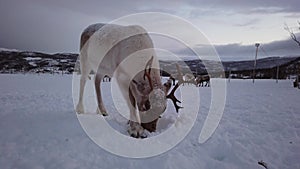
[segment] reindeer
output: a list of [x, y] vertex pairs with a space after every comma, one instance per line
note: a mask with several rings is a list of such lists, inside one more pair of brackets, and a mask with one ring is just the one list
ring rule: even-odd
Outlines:
[[203, 87], [204, 86], [204, 82], [206, 82], [205, 87], [209, 87], [210, 85], [210, 76], [208, 75], [200, 75], [198, 76], [197, 76], [195, 80], [196, 82], [196, 86], [199, 87]]
[[[124, 26], [109, 24], [94, 24], [86, 28], [81, 35], [80, 48], [80, 67], [81, 71], [79, 95], [79, 100], [76, 109], [76, 113], [84, 113], [83, 98], [84, 89], [86, 81], [89, 77], [91, 70], [95, 72], [95, 87], [98, 105], [97, 113], [107, 117], [108, 114], [102, 100], [100, 85], [102, 79], [106, 76], [115, 78], [118, 85], [130, 111], [130, 117], [128, 131], [129, 135], [136, 138], [145, 138], [144, 128], [151, 132], [155, 131], [159, 116], [165, 111], [168, 99], [172, 100], [177, 112], [181, 107], [176, 104], [181, 102], [173, 95], [180, 85], [182, 81], [178, 81], [169, 94], [168, 93], [171, 87], [171, 78], [166, 83], [162, 84], [160, 74], [158, 59], [154, 50], [152, 40], [144, 28], [134, 25], [128, 26]], [[133, 58], [130, 63], [124, 64], [129, 58]], [[180, 71], [178, 66], [176, 68]]]
[[107, 75], [106, 74], [103, 78], [103, 82], [110, 82], [111, 81], [111, 77], [110, 77]]
[[196, 86], [195, 76], [193, 74], [187, 73], [184, 75], [184, 83], [187, 83], [188, 85], [191, 84], [195, 84]]

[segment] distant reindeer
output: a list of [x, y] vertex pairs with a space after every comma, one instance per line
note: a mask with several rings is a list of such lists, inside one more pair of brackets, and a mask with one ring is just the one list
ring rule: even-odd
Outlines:
[[182, 83], [191, 84], [195, 84], [196, 86], [195, 76], [192, 74], [188, 73], [186, 74], [185, 74], [183, 78], [184, 78], [184, 82]]
[[[197, 75], [195, 82], [196, 80], [196, 86], [199, 87], [204, 87], [202, 86], [209, 87], [210, 85], [210, 76], [208, 75], [199, 75], [198, 77]], [[204, 84], [205, 81], [205, 86]]]
[[110, 82], [111, 81], [111, 77], [107, 75], [106, 74], [103, 78], [103, 82]]

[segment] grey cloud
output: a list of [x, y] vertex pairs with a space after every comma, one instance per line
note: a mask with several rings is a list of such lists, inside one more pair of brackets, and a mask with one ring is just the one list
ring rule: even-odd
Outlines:
[[168, 9], [168, 6], [171, 5], [171, 0], [160, 5], [153, 5], [149, 8], [147, 4], [152, 3], [144, 1], [117, 1], [115, 0], [109, 1], [89, 0], [91, 1], [67, 0], [62, 1], [56, 0], [25, 0], [21, 1], [17, 0], [4, 0], [0, 2], [0, 18], [1, 22], [0, 33], [0, 47], [9, 48], [14, 48], [22, 50], [30, 50], [46, 52], [78, 52], [79, 37], [82, 30], [88, 25], [98, 22], [107, 22], [125, 15], [148, 10], [151, 11], [155, 6], [158, 12], [162, 6], [164, 12], [174, 12], [172, 8]]
[[[156, 0], [150, 1], [146, 0], [134, 1], [125, 0], [121, 1], [112, 0], [108, 1], [91, 0], [87, 1], [73, 0], [50, 0], [2, 0], [0, 3], [0, 18], [1, 22], [0, 33], [0, 47], [13, 48], [24, 50], [35, 50], [49, 52], [78, 52], [78, 42], [81, 31], [89, 24], [97, 22], [107, 22], [122, 16], [133, 13], [138, 12], [154, 11], [161, 12], [167, 12], [173, 14], [180, 14], [181, 7], [189, 6], [188, 11], [190, 17], [205, 16], [233, 15], [241, 11], [254, 11], [263, 13], [265, 9], [280, 9], [279, 11], [295, 16], [299, 16], [300, 6], [300, 0], [277, 1], [271, 0], [254, 0], [250, 1], [246, 0], [242, 1], [230, 0], [216, 0], [210, 1], [198, 0], [178, 1], [170, 0], [162, 1]], [[260, 21], [254, 19], [252, 20], [239, 23], [235, 23], [235, 26], [247, 26]]]
[[[30, 50], [54, 53], [55, 52], [78, 52], [79, 40], [80, 34], [87, 25], [97, 22], [105, 22], [111, 20], [110, 16], [105, 14], [105, 12], [97, 17], [90, 16], [79, 10], [77, 12], [75, 7], [79, 7], [81, 3], [75, 4], [77, 3], [72, 4], [71, 1], [66, 1], [56, 2], [28, 0], [20, 1], [13, 0], [9, 1], [1, 1], [0, 10], [0, 18], [1, 22], [0, 33], [0, 46], [6, 48], [14, 48], [22, 50]], [[68, 8], [66, 2], [70, 3]], [[86, 10], [90, 8], [87, 6]]]
[[300, 17], [300, 13], [290, 13], [284, 16], [284, 17], [288, 18], [292, 18], [299, 19]]
[[130, 14], [140, 12], [154, 11], [158, 12], [162, 12], [175, 13], [177, 9], [175, 8], [183, 4], [180, 0], [179, 2], [169, 0], [165, 1], [153, 0], [155, 1], [139, 0], [141, 1], [125, 0], [120, 1], [118, 0], [111, 0], [107, 1], [97, 0], [89, 0], [85, 1], [79, 0], [56, 0], [46, 1], [30, 0], [43, 6], [55, 8], [64, 8], [76, 12], [82, 13], [91, 16], [97, 16], [95, 17], [103, 16], [108, 17], [109, 20], [114, 19]]
[[204, 1], [192, 0], [194, 1], [189, 1], [191, 5], [192, 4], [205, 5], [209, 6], [214, 9], [220, 9], [224, 10], [228, 9], [233, 10], [244, 13], [247, 12], [254, 12], [254, 11], [262, 13], [279, 12], [283, 12], [290, 13], [295, 12], [299, 13], [300, 9], [300, 1], [298, 0], [275, 1], [273, 0], [250, 0], [252, 1], [244, 0], [237, 1], [235, 0], [229, 0], [223, 1], [225, 0]]
[[[121, 16], [137, 12], [153, 10], [162, 12], [166, 11], [173, 14], [177, 14], [179, 13], [178, 9], [183, 6], [189, 6], [191, 11], [190, 12], [190, 17], [208, 14], [209, 13], [214, 14], [218, 14], [231, 13], [238, 12], [247, 14], [254, 13], [275, 13], [280, 12], [295, 13], [299, 13], [300, 9], [300, 0], [273, 1], [275, 0], [242, 0], [238, 1], [234, 0], [215, 0], [211, 1], [199, 0], [189, 0], [185, 1], [173, 0], [167, 0], [163, 1], [155, 0], [151, 1], [145, 0], [134, 1], [126, 0], [122, 1], [112, 0], [108, 1], [90, 0], [86, 1], [76, 0], [50, 0], [52, 1], [44, 0], [25, 0], [22, 2], [30, 3], [34, 3], [51, 8], [64, 8], [73, 11], [83, 13], [88, 15], [97, 16], [108, 16], [112, 19], [117, 18]], [[16, 1], [18, 0], [11, 0]]]
[[36, 0], [34, 3], [41, 4], [39, 5], [44, 6], [55, 9], [58, 8], [63, 8], [77, 13], [81, 13], [89, 16], [106, 17], [110, 20], [116, 18], [120, 17], [124, 15], [127, 15], [131, 13], [138, 12], [137, 5], [139, 4], [135, 2], [137, 1], [119, 1], [113, 0], [107, 1], [91, 0], [87, 1], [75, 0], [66, 0], [60, 1], [62, 0], [41, 1]]
[[251, 9], [250, 9], [246, 11], [242, 12], [245, 14], [272, 14], [286, 12], [284, 9], [285, 8], [279, 7], [259, 7]]
[[[285, 39], [287, 40], [274, 41], [270, 43], [262, 44], [261, 45], [259, 49], [259, 57], [264, 58], [262, 57], [281, 56], [300, 56], [300, 48], [295, 42], [290, 39]], [[229, 45], [216, 45], [215, 47], [219, 54], [223, 61], [224, 60], [239, 60], [254, 59], [255, 49], [254, 43], [253, 45], [251, 45], [231, 44], [227, 44]]]
[[[260, 48], [259, 49], [258, 57], [261, 58], [276, 56], [300, 56], [300, 48], [295, 42], [290, 39], [284, 39], [286, 40], [274, 41], [270, 43], [261, 44]], [[255, 53], [255, 48], [254, 44], [252, 45], [244, 45], [237, 43], [233, 43], [235, 44], [218, 45], [214, 45], [215, 48], [218, 53], [221, 60], [247, 60], [254, 59]], [[190, 52], [192, 51], [188, 49], [181, 49], [176, 51], [177, 54], [184, 57], [190, 56], [190, 58], [193, 58], [194, 53]], [[200, 53], [210, 46], [200, 45], [196, 45], [193, 49], [198, 51]], [[209, 59], [209, 56], [201, 56], [202, 58]], [[300, 33], [296, 35], [299, 37]]]
[[259, 22], [260, 21], [257, 17], [256, 19], [252, 19], [247, 21], [245, 21], [242, 23], [238, 23], [234, 24], [234, 26], [241, 27], [247, 27], [255, 24]]

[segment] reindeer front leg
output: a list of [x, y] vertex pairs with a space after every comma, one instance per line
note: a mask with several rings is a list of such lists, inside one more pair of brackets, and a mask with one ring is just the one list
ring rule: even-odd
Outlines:
[[130, 112], [130, 116], [129, 125], [127, 130], [130, 136], [137, 138], [146, 138], [147, 136], [144, 132], [144, 128], [141, 126], [140, 121], [137, 116], [136, 103], [134, 96], [133, 96], [131, 91], [129, 88], [129, 101], [127, 98], [127, 103], [129, 106]]
[[[139, 138], [146, 138], [147, 136], [144, 132], [144, 128], [142, 127], [140, 123], [133, 120], [131, 120], [135, 118], [136, 117], [131, 117], [131, 119], [129, 121], [129, 125], [127, 130], [129, 135], [132, 137]], [[132, 114], [132, 112], [129, 113]]]

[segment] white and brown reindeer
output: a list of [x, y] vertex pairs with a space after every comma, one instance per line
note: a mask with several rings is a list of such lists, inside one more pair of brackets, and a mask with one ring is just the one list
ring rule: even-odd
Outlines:
[[192, 84], [196, 85], [196, 79], [194, 75], [190, 73], [186, 73], [183, 78], [184, 78], [184, 83], [189, 84], [187, 85]]
[[[168, 93], [171, 87], [171, 82], [170, 78], [164, 85], [161, 81], [158, 59], [153, 48], [153, 43], [149, 35], [144, 28], [136, 25], [127, 26], [123, 26], [111, 24], [94, 24], [86, 28], [81, 35], [80, 48], [80, 68], [81, 72], [80, 83], [79, 100], [76, 109], [76, 113], [84, 113], [83, 99], [84, 89], [86, 81], [89, 77], [91, 70], [95, 72], [95, 88], [97, 97], [98, 105], [97, 113], [107, 116], [108, 115], [102, 100], [100, 85], [103, 78], [107, 76], [115, 78], [123, 96], [126, 101], [130, 111], [130, 116], [128, 132], [132, 137], [141, 138], [145, 137], [144, 128], [151, 132], [155, 131], [159, 116], [165, 111], [167, 103], [167, 99], [171, 99], [175, 106], [177, 112], [181, 107], [176, 104], [181, 102], [175, 97], [174, 93], [181, 83], [180, 81], [177, 83], [169, 94]], [[128, 64], [123, 63], [129, 60]]]
[[[195, 78], [196, 84], [197, 87], [201, 87], [206, 86], [204, 87], [210, 87], [210, 76], [208, 75], [200, 75]], [[205, 81], [205, 85], [204, 84]]]

